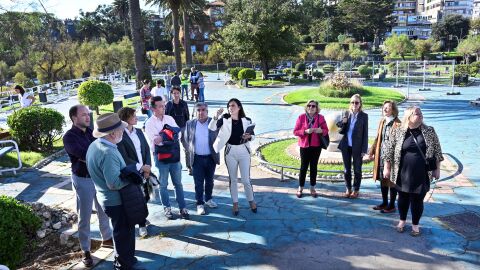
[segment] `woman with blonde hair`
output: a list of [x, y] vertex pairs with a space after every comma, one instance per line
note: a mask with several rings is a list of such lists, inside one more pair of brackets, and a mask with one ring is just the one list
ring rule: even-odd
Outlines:
[[[368, 147], [368, 115], [362, 111], [362, 100], [360, 94], [356, 94], [351, 97], [349, 110], [344, 113], [342, 121], [338, 122], [337, 125], [340, 128], [339, 133], [344, 135], [339, 144], [338, 149], [341, 150], [344, 166], [344, 175], [346, 187], [346, 191], [343, 197], [350, 198], [358, 198], [362, 175], [362, 158], [367, 153]], [[352, 190], [352, 175], [351, 170], [352, 160], [353, 159], [354, 174], [353, 193]]]
[[420, 235], [419, 222], [424, 210], [423, 200], [430, 187], [430, 181], [434, 178], [438, 179], [440, 175], [440, 163], [443, 159], [440, 143], [434, 128], [423, 123], [423, 115], [420, 108], [415, 105], [406, 109], [403, 121], [401, 128], [395, 130], [390, 139], [385, 150], [384, 160], [385, 166], [383, 174], [385, 178], [395, 183], [399, 194], [398, 203], [400, 218], [399, 222], [396, 228], [398, 232], [403, 232], [405, 227], [408, 210], [411, 209], [412, 221], [412, 228], [411, 235], [416, 236]]
[[301, 165], [299, 179], [299, 186], [296, 195], [298, 198], [302, 198], [302, 193], [305, 183], [306, 173], [310, 164], [310, 193], [313, 198], [317, 197], [317, 194], [315, 190], [317, 171], [317, 166], [322, 147], [326, 148], [328, 145], [322, 145], [321, 136], [328, 136], [328, 128], [324, 116], [319, 113], [320, 111], [319, 103], [314, 100], [309, 100], [305, 107], [305, 113], [301, 114], [297, 119], [293, 133], [298, 137], [298, 145], [300, 149]]
[[[374, 160], [373, 177], [375, 181], [379, 180], [381, 183], [382, 203], [372, 208], [375, 210], [379, 210], [383, 213], [390, 213], [395, 211], [395, 202], [397, 194], [395, 186], [391, 186], [389, 180], [383, 178], [384, 161], [382, 157], [385, 155], [385, 148], [392, 135], [393, 131], [401, 126], [401, 122], [398, 118], [398, 108], [395, 102], [391, 100], [387, 100], [383, 102], [382, 110], [382, 114], [377, 131], [377, 135], [370, 149], [369, 154], [370, 160]], [[388, 202], [388, 194], [390, 190], [390, 202]]]

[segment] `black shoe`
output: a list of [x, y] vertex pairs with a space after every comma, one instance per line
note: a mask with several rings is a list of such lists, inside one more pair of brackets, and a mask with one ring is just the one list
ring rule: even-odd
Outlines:
[[234, 212], [233, 210], [233, 215], [236, 216], [238, 216], [239, 212], [239, 210], [235, 210]]
[[382, 210], [386, 208], [388, 206], [385, 204], [381, 204], [379, 205], [375, 206], [374, 205], [373, 210]]
[[86, 251], [84, 254], [84, 259], [83, 257], [82, 262], [85, 266], [86, 267], [92, 267], [93, 265], [93, 260], [89, 251]]
[[189, 214], [186, 208], [184, 208], [180, 210], [180, 214], [183, 219], [187, 219], [188, 221], [189, 217]]
[[251, 210], [253, 213], [257, 213], [257, 208], [251, 208]]

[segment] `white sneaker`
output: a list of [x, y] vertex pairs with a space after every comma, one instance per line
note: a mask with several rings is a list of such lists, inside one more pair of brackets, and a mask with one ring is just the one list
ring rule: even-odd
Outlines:
[[174, 217], [171, 211], [171, 207], [165, 207], [164, 209], [164, 213], [167, 218], [167, 219], [171, 220], [175, 218]]
[[206, 205], [210, 208], [217, 208], [217, 204], [211, 199], [209, 200], [204, 204]]
[[197, 205], [197, 214], [200, 215], [204, 215], [206, 214], [205, 210], [204, 205]]
[[139, 227], [139, 236], [142, 238], [147, 236], [148, 234], [146, 227]]

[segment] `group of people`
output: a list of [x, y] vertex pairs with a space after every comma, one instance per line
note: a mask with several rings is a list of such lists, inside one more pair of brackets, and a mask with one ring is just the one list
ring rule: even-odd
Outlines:
[[[90, 252], [90, 220], [94, 204], [99, 221], [104, 246], [113, 246], [115, 250], [114, 269], [135, 269], [136, 260], [134, 256], [135, 246], [135, 225], [130, 222], [127, 216], [121, 191], [131, 184], [125, 174], [132, 169], [142, 177], [144, 183], [138, 184], [142, 187], [145, 203], [151, 198], [151, 185], [157, 185], [165, 217], [173, 220], [176, 215], [172, 210], [168, 189], [168, 180], [169, 176], [174, 187], [179, 216], [184, 219], [189, 219], [182, 182], [182, 164], [180, 160], [180, 143], [185, 151], [186, 165], [195, 182], [195, 197], [198, 215], [206, 215], [206, 207], [216, 209], [217, 205], [213, 199], [214, 175], [216, 165], [220, 163], [220, 151], [225, 148], [225, 159], [230, 177], [230, 191], [233, 203], [232, 214], [239, 215], [237, 173], [239, 169], [247, 200], [253, 213], [257, 213], [257, 206], [255, 202], [253, 188], [250, 182], [250, 141], [254, 139], [253, 122], [245, 114], [242, 103], [237, 99], [231, 99], [227, 104], [227, 113], [222, 109], [217, 110], [213, 118], [208, 116], [208, 105], [202, 101], [195, 104], [196, 118], [189, 120], [188, 107], [185, 115], [179, 112], [183, 109], [177, 107], [174, 101], [180, 99], [181, 92], [173, 85], [173, 100], [167, 103], [163, 96], [152, 96], [149, 101], [149, 107], [153, 115], [145, 122], [145, 133], [140, 129], [135, 127], [137, 123], [136, 110], [128, 107], [122, 108], [116, 113], [101, 114], [97, 119], [94, 130], [89, 128], [91, 121], [88, 108], [82, 105], [74, 105], [68, 113], [73, 124], [71, 129], [66, 132], [63, 138], [65, 149], [72, 163], [72, 183], [76, 194], [79, 219], [78, 229], [81, 248], [84, 253], [83, 264], [88, 267], [94, 263]], [[148, 236], [147, 227], [149, 223], [146, 219], [138, 224], [140, 237]], [[152, 165], [157, 168], [158, 178], [152, 172]], [[170, 110], [173, 114], [166, 114]]]
[[[338, 148], [341, 152], [344, 166], [344, 177], [346, 189], [343, 197], [355, 199], [359, 196], [362, 177], [362, 166], [363, 160], [374, 160], [373, 179], [380, 182], [382, 198], [382, 203], [372, 208], [385, 213], [391, 213], [396, 211], [395, 202], [398, 193], [398, 209], [400, 218], [395, 230], [399, 232], [404, 232], [408, 210], [411, 209], [412, 221], [412, 229], [410, 235], [415, 236], [420, 235], [419, 222], [424, 209], [423, 201], [430, 187], [431, 180], [440, 177], [440, 163], [443, 159], [440, 143], [434, 128], [424, 124], [422, 110], [417, 106], [411, 106], [405, 110], [403, 121], [399, 121], [397, 104], [390, 100], [384, 102], [382, 108], [382, 115], [374, 141], [368, 152], [368, 116], [362, 109], [362, 99], [360, 95], [356, 94], [351, 97], [349, 110], [344, 113], [341, 120], [336, 125], [343, 136], [339, 143]], [[317, 166], [322, 148], [328, 148], [328, 129], [324, 116], [320, 114], [319, 102], [310, 99], [305, 106], [305, 113], [301, 114], [297, 119], [293, 133], [298, 137], [298, 145], [300, 149], [301, 164], [299, 178], [299, 184], [296, 196], [301, 199], [307, 171], [310, 165], [310, 193], [312, 197], [318, 197], [315, 189], [317, 173]], [[352, 160], [354, 181], [352, 187]]]

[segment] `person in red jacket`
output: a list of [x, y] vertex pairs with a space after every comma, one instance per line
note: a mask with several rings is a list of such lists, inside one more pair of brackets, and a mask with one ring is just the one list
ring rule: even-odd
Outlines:
[[310, 192], [312, 197], [318, 197], [315, 189], [317, 172], [317, 166], [322, 147], [322, 142], [320, 136], [328, 136], [328, 128], [324, 116], [319, 113], [320, 111], [319, 103], [313, 99], [307, 102], [305, 109], [305, 113], [301, 114], [297, 119], [293, 134], [298, 137], [298, 144], [300, 148], [301, 165], [299, 179], [299, 186], [296, 195], [300, 199], [302, 196], [303, 187], [305, 186], [306, 173], [310, 164], [310, 186], [311, 184]]

